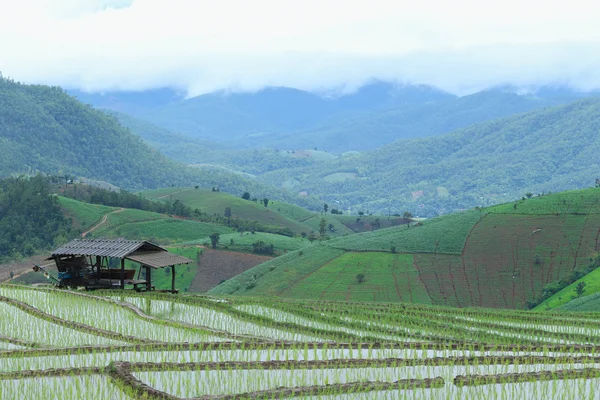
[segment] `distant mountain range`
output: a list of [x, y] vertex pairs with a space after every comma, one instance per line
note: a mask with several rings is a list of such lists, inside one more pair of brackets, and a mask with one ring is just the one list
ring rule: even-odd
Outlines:
[[505, 87], [492, 89], [464, 97], [458, 97], [426, 85], [401, 85], [377, 81], [364, 86], [355, 92], [337, 95], [312, 93], [286, 87], [268, 87], [256, 92], [236, 93], [221, 91], [186, 99], [176, 92], [168, 89], [136, 93], [129, 92], [98, 94], [72, 93], [76, 97], [97, 107], [127, 113], [173, 132], [181, 133], [193, 138], [223, 143], [234, 148], [264, 148], [294, 150], [317, 149], [335, 153], [370, 150], [399, 139], [435, 136], [480, 122], [572, 101], [591, 94], [576, 92], [566, 88], [541, 87], [526, 94], [517, 94], [519, 88]]

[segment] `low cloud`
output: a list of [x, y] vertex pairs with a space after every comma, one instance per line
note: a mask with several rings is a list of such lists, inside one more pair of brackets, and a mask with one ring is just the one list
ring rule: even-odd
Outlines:
[[53, 84], [90, 91], [133, 90], [170, 86], [195, 95], [218, 89], [253, 90], [268, 85], [290, 86], [311, 90], [323, 90], [333, 87], [353, 88], [373, 78], [406, 82], [431, 84], [455, 93], [469, 93], [486, 87], [503, 84], [526, 86], [546, 84], [570, 85], [584, 90], [600, 87], [600, 6], [586, 1], [572, 0], [567, 10], [562, 1], [506, 1], [491, 5], [487, 2], [465, 0], [412, 2], [402, 1], [315, 1], [293, 2], [269, 0], [242, 1], [166, 0], [25, 0], [4, 5], [0, 20], [0, 70], [6, 76], [28, 82]]

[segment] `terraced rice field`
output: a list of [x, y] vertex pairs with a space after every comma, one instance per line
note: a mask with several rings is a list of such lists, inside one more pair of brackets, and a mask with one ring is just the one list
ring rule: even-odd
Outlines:
[[334, 399], [401, 398], [447, 399], [600, 398], [600, 315], [591, 313], [550, 313], [487, 309], [457, 309], [419, 304], [281, 300], [134, 293], [121, 291], [86, 293], [1, 285], [0, 293], [0, 399], [41, 398], [84, 399], [200, 399], [287, 398]]

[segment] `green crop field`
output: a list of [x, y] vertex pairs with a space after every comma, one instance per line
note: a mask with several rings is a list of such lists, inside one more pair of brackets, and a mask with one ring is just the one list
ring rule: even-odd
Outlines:
[[[600, 394], [600, 332], [597, 327], [598, 313], [558, 313], [481, 309], [459, 309], [407, 303], [366, 303], [236, 297], [226, 298], [123, 291], [104, 291], [91, 294], [68, 290], [34, 289], [11, 285], [0, 285], [0, 399], [60, 398], [65, 399], [170, 399], [343, 398], [436, 399], [543, 398], [596, 399]], [[407, 260], [399, 255], [385, 255], [384, 262], [391, 262], [408, 271]], [[330, 268], [339, 268], [346, 261], [342, 258]]]
[[485, 211], [494, 213], [511, 214], [569, 214], [573, 213], [584, 214], [589, 214], [600, 213], [600, 189], [595, 188], [581, 190], [567, 191], [558, 193], [539, 196], [491, 207], [485, 209]]
[[106, 223], [98, 227], [89, 237], [126, 237], [130, 239], [135, 239], [154, 240], [162, 243], [169, 242], [181, 242], [195, 240], [205, 237], [215, 232], [222, 234], [230, 233], [234, 230], [224, 226], [205, 223], [196, 221], [177, 219], [161, 214], [131, 209], [126, 209], [121, 212], [109, 214]]
[[[323, 298], [337, 300], [347, 299], [382, 302], [407, 300], [391, 291], [393, 281], [388, 257], [401, 257], [403, 265], [410, 266], [415, 275], [414, 280], [422, 286], [412, 285], [411, 273], [399, 280], [411, 282], [411, 288], [423, 288], [413, 301], [458, 307], [489, 307], [523, 309], [530, 302], [540, 297], [545, 286], [566, 277], [575, 269], [581, 269], [587, 266], [591, 257], [600, 250], [600, 210], [597, 205], [600, 192], [597, 188], [542, 196], [519, 201], [516, 210], [513, 203], [492, 207], [462, 212], [424, 221], [335, 238], [301, 250], [302, 256], [296, 255], [293, 265], [286, 274], [278, 276], [276, 282], [269, 277], [273, 261], [256, 267], [243, 274], [234, 288], [230, 285], [213, 288], [213, 293], [255, 295], [267, 294], [295, 298]], [[334, 273], [344, 266], [356, 266], [360, 260], [361, 265], [368, 265], [372, 276], [388, 276], [387, 280], [377, 278], [358, 287], [352, 280], [358, 273], [353, 269], [341, 279]], [[575, 283], [539, 307], [551, 308], [564, 304], [571, 300]], [[591, 274], [584, 279], [590, 280], [584, 295], [600, 292], [600, 284], [596, 282], [596, 274]], [[348, 224], [348, 216], [335, 216]], [[252, 284], [247, 284], [253, 276]]]
[[[198, 209], [203, 213], [223, 215], [227, 207], [231, 208], [232, 217], [258, 222], [262, 224], [287, 228], [296, 234], [309, 231], [308, 227], [285, 215], [293, 212], [291, 207], [282, 203], [274, 201], [269, 203], [268, 207], [265, 207], [261, 199], [257, 202], [247, 200], [221, 192], [214, 192], [209, 189], [179, 188], [171, 188], [167, 189], [159, 189], [143, 192], [144, 196], [151, 199], [157, 199], [179, 200], [193, 209]], [[276, 211], [278, 207], [284, 210], [283, 214]], [[306, 213], [301, 213], [296, 210], [297, 215], [306, 215]]]
[[65, 214], [73, 218], [74, 227], [84, 229], [93, 225], [99, 222], [105, 214], [118, 209], [116, 208], [100, 205], [86, 203], [60, 196], [58, 196], [59, 203]]
[[[297, 237], [291, 238], [286, 236], [260, 232], [256, 232], [253, 234], [249, 232], [242, 232], [240, 233], [235, 233], [221, 234], [218, 247], [236, 251], [248, 252], [252, 252], [254, 243], [261, 241], [267, 244], [273, 244], [275, 252], [279, 254], [299, 249], [311, 245], [308, 239]], [[211, 241], [208, 236], [200, 239], [187, 242], [184, 244], [199, 244], [207, 246], [211, 246]]]
[[[558, 292], [551, 297], [540, 304], [534, 309], [539, 310], [548, 310], [563, 306], [575, 300], [577, 296], [576, 289], [577, 285], [581, 282], [585, 282], [585, 286], [583, 295], [589, 296], [600, 292], [600, 269], [596, 269], [587, 275], [571, 284]], [[589, 303], [587, 307], [591, 305]]]
[[339, 238], [328, 243], [329, 246], [350, 251], [389, 251], [393, 248], [398, 252], [460, 254], [469, 233], [475, 224], [483, 215], [477, 211], [468, 211], [424, 221], [421, 226], [415, 226], [409, 227], [408, 225], [384, 229], [353, 235], [346, 238]]
[[[285, 293], [286, 297], [297, 298], [308, 298], [319, 292], [318, 299], [331, 300], [343, 299], [352, 301], [409, 302], [431, 304], [431, 301], [423, 284], [419, 278], [419, 271], [415, 268], [413, 257], [407, 254], [373, 253], [346, 253], [327, 263], [302, 280], [288, 289]], [[358, 275], [364, 276], [359, 282]]]

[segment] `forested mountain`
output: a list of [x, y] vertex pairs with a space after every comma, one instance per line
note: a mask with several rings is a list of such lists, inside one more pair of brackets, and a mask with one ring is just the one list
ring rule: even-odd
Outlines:
[[357, 206], [365, 210], [392, 212], [408, 210], [417, 215], [434, 215], [479, 205], [487, 205], [519, 198], [527, 192], [537, 193], [589, 187], [600, 174], [600, 166], [597, 155], [600, 151], [600, 98], [590, 98], [563, 105], [474, 125], [443, 136], [401, 140], [373, 151], [338, 159], [318, 166], [277, 171], [263, 175], [259, 178], [269, 183], [293, 182], [296, 189], [316, 193], [329, 202], [338, 201], [344, 206]]
[[30, 256], [40, 249], [45, 249], [55, 245], [64, 243], [70, 238], [71, 224], [63, 214], [58, 204], [55, 196], [51, 195], [50, 185], [47, 178], [40, 176], [29, 178], [24, 177], [0, 179], [0, 262], [10, 258], [22, 256]]
[[222, 190], [237, 194], [250, 190], [272, 198], [295, 202], [308, 206], [317, 204], [314, 199], [301, 198], [276, 188], [259, 183], [240, 174], [221, 169], [207, 168], [191, 168], [170, 160], [118, 123], [115, 118], [80, 102], [67, 94], [61, 88], [38, 85], [25, 85], [6, 79], [0, 79], [0, 149], [2, 153], [0, 160], [0, 176], [23, 173], [67, 174], [105, 181], [127, 189], [153, 188], [175, 185], [197, 185], [205, 187], [218, 186]]

